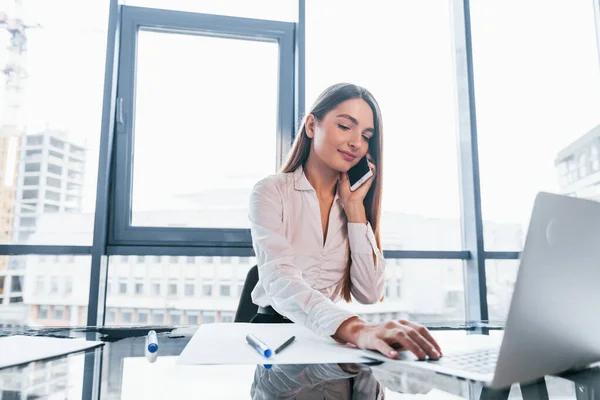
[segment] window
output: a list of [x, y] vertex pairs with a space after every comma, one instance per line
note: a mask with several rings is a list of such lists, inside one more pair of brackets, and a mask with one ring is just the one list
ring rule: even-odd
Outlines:
[[143, 279], [137, 278], [135, 284], [135, 291], [136, 295], [143, 295], [144, 293], [144, 288]]
[[127, 279], [125, 278], [120, 278], [119, 281], [119, 294], [127, 294]]
[[587, 174], [587, 156], [585, 153], [581, 153], [579, 157], [579, 176], [580, 178], [584, 178]]
[[[482, 212], [484, 220], [484, 242], [487, 251], [517, 251], [522, 249], [534, 199], [539, 191], [560, 192], [568, 190], [556, 178], [555, 161], [569, 159], [570, 181], [578, 181], [578, 172], [588, 172], [586, 167], [582, 168], [578, 156], [589, 144], [578, 145], [578, 139], [596, 129], [600, 123], [600, 79], [593, 4], [584, 0], [565, 2], [549, 2], [533, 1], [523, 5], [510, 2], [490, 2], [479, 0], [471, 2], [472, 35], [481, 185]], [[560, 28], [555, 24], [560, 19]]]
[[399, 298], [401, 297], [401, 283], [402, 281], [398, 279], [396, 282], [396, 297]]
[[172, 264], [177, 264], [179, 261], [179, 257], [177, 256], [170, 256], [169, 258], [169, 262]]
[[[10, 320], [14, 323], [20, 320], [23, 326], [29, 325], [36, 326], [47, 325], [47, 320], [58, 320], [60, 326], [85, 326], [87, 318], [87, 298], [89, 290], [89, 282], [91, 259], [90, 255], [75, 255], [73, 264], [68, 265], [60, 264], [54, 264], [54, 255], [50, 255], [52, 263], [41, 263], [38, 255], [17, 255], [9, 256], [7, 270], [0, 273], [8, 271], [10, 274], [4, 285], [0, 276], [0, 298], [4, 298], [4, 303], [18, 302], [26, 307], [21, 307], [18, 314], [12, 312], [4, 313], [0, 308], [0, 324], [11, 314]], [[54, 306], [63, 307], [57, 312], [62, 313], [62, 317], [56, 318], [54, 310]], [[3, 286], [7, 289], [3, 296]], [[15, 315], [20, 315], [17, 321]]]
[[224, 323], [232, 323], [234, 320], [234, 314], [232, 313], [226, 312], [222, 312], [221, 315], [221, 322]]
[[237, 285], [237, 293], [238, 297], [241, 296], [241, 295], [243, 291], [244, 283], [243, 281], [239, 281]]
[[175, 279], [169, 279], [168, 288], [168, 292], [166, 293], [170, 296], [176, 296], [177, 294], [177, 280]]
[[51, 136], [50, 141], [51, 146], [55, 147], [59, 149], [64, 149], [65, 145], [65, 142], [61, 140], [52, 137]]
[[20, 224], [21, 228], [31, 227], [35, 227], [36, 225], [36, 217], [22, 217], [20, 220]]
[[23, 190], [22, 195], [22, 199], [24, 200], [33, 199], [37, 199], [38, 197], [38, 190]]
[[123, 256], [120, 256], [120, 259], [121, 263], [128, 263], [129, 259], [129, 256], [125, 255], [121, 255]]
[[[43, 293], [45, 290], [45, 276], [41, 275], [39, 275], [38, 277], [37, 275], [36, 285], [36, 289], [35, 289], [37, 293]], [[1, 294], [1, 289], [0, 292]]]
[[44, 139], [42, 135], [28, 135], [27, 138], [27, 145], [33, 146], [37, 146], [43, 144], [43, 139]]
[[155, 325], [160, 325], [164, 324], [164, 313], [161, 311], [153, 311], [152, 314], [152, 323]]
[[53, 295], [54, 294], [58, 293], [58, 277], [52, 276], [50, 279], [50, 291]]
[[62, 175], [62, 167], [54, 164], [50, 164], [50, 162], [47, 167], [48, 172], [57, 175]]
[[113, 294], [112, 293], [112, 280], [109, 276], [109, 278], [107, 278], [107, 287], [106, 291], [107, 295]]
[[137, 313], [137, 323], [140, 324], [147, 324], [148, 322], [148, 312], [139, 310]]
[[160, 296], [161, 294], [161, 284], [159, 280], [154, 279], [152, 283], [152, 295], [155, 296]]
[[30, 185], [38, 185], [39, 183], [39, 176], [25, 176], [23, 180], [23, 183], [25, 186]]
[[64, 319], [65, 309], [63, 306], [54, 306], [53, 313], [53, 319], [57, 321], [60, 321]]
[[60, 209], [60, 207], [56, 205], [49, 204], [45, 204], [44, 207], [44, 212], [58, 212]]
[[61, 189], [61, 180], [56, 178], [51, 177], [47, 177], [46, 182], [47, 186], [48, 186], [52, 187]]
[[231, 257], [223, 256], [225, 257], [221, 257], [221, 264], [231, 264]]
[[73, 290], [73, 278], [71, 277], [66, 277], [65, 282], [65, 294], [71, 294]]
[[144, 263], [145, 261], [145, 256], [138, 255], [137, 258], [137, 262], [140, 263]]
[[[130, 222], [135, 226], [160, 226], [234, 228], [248, 228], [248, 218], [224, 218], [246, 201], [253, 187], [240, 183], [231, 194], [215, 196], [210, 194], [211, 190], [219, 188], [191, 183], [195, 171], [210, 171], [215, 182], [222, 182], [239, 175], [240, 165], [244, 166], [245, 179], [256, 181], [274, 172], [277, 143], [274, 139], [278, 110], [278, 100], [279, 44], [275, 42], [234, 39], [140, 29], [137, 33], [135, 68], [134, 118], [133, 170]], [[176, 209], [181, 200], [177, 197], [182, 193], [191, 193], [202, 198], [204, 212], [158, 213], [164, 209]], [[213, 148], [230, 148], [232, 139], [236, 142], [236, 149], [254, 148], [252, 152], [233, 150], [226, 155], [207, 152], [201, 157], [197, 157], [197, 149], [208, 139]], [[196, 135], [189, 135], [189, 127], [197, 124], [198, 104], [203, 104], [203, 114], [212, 116], [203, 120], [203, 129]], [[151, 217], [147, 198], [154, 195], [158, 186], [163, 200], [158, 202], [155, 214]], [[252, 135], [244, 134], [246, 126], [259, 126], [264, 127]], [[169, 83], [156, 81], [157, 74], [171, 76], [175, 81]], [[166, 142], [161, 134], [166, 128], [170, 133], [170, 140]], [[156, 163], [156, 155], [158, 151], [166, 163]], [[220, 106], [221, 101], [227, 101], [228, 111]], [[230, 135], [213, 134], [209, 132], [230, 132]], [[189, 101], [190, 95], [197, 99], [196, 105]], [[255, 93], [260, 93], [260, 102], [255, 101]], [[237, 118], [229, 117], [233, 109]], [[213, 168], [216, 162], [220, 168]], [[196, 54], [204, 54], [200, 59]], [[165, 103], [164, 98], [172, 99]]]
[[26, 163], [25, 166], [25, 172], [40, 172], [41, 170], [41, 164], [39, 163]]
[[239, 264], [249, 264], [249, 259], [250, 261], [249, 257], [240, 257], [239, 260]]
[[169, 317], [170, 319], [170, 324], [174, 325], [178, 325], [181, 324], [181, 314], [179, 313], [170, 313]]
[[68, 255], [67, 258], [67, 263], [71, 264], [74, 263], [75, 259], [76, 258], [72, 255]]
[[159, 264], [160, 262], [161, 264], [162, 258], [161, 256], [154, 256], [154, 262]]
[[490, 320], [505, 321], [508, 313], [511, 298], [513, 293], [519, 266], [519, 260], [486, 260], [486, 275], [487, 295], [489, 318]]
[[448, 308], [453, 308], [459, 306], [461, 301], [461, 296], [463, 295], [462, 291], [448, 291], [446, 294], [446, 298], [445, 300], [447, 309]]
[[116, 317], [115, 319], [116, 314], [115, 310], [111, 309], [108, 309], [106, 316], [106, 324], [114, 324]]
[[208, 297], [212, 296], [212, 286], [213, 286], [212, 282], [206, 282], [202, 284], [202, 296]]
[[186, 280], [184, 288], [184, 295], [187, 296], [194, 296], [195, 292], [195, 284], [193, 280]]
[[23, 282], [23, 276], [13, 275], [11, 279], [11, 292], [13, 293], [18, 292], [22, 292]]
[[[451, 38], [453, 34], [450, 15], [450, 2], [389, 1], [349, 2], [342, 0], [306, 1], [306, 108], [307, 112], [320, 93], [334, 82], [353, 82], [370, 90], [381, 107], [384, 128], [385, 192], [382, 205], [381, 238], [396, 237], [405, 248], [425, 250], [454, 250], [461, 247], [460, 205], [456, 130], [454, 61]], [[380, 51], [370, 52], [368, 57], [352, 57], [352, 62], [341, 56], [354, 54], [359, 49], [370, 49], [377, 42]], [[336, 51], [331, 51], [331, 43], [335, 43]]]
[[231, 294], [231, 284], [228, 282], [222, 282], [219, 287], [221, 287], [220, 288], [219, 292], [221, 297], [229, 297]]
[[194, 314], [188, 314], [188, 325], [198, 325], [198, 315]]
[[293, 22], [297, 21], [297, 2], [293, 1], [267, 0], [263, 0], [250, 3], [244, 1], [240, 2], [234, 1], [200, 2], [188, 2], [165, 0], [128, 0], [127, 5], [146, 7], [155, 7], [163, 9], [230, 16], [249, 18], [264, 19], [278, 21], [289, 21]]
[[49, 200], [56, 201], [60, 201], [60, 193], [54, 192], [55, 191], [46, 190], [45, 198]]
[[216, 322], [216, 313], [213, 311], [203, 311], [202, 314], [202, 323], [206, 324], [207, 323], [212, 323]]
[[591, 151], [592, 169], [594, 172], [599, 170], [600, 168], [600, 156], [598, 148], [598, 144], [594, 143], [591, 147]]
[[191, 257], [189, 256], [187, 257], [186, 258], [186, 263], [189, 264], [195, 264], [195, 257]]
[[131, 324], [132, 322], [132, 311], [128, 310], [123, 310], [122, 312], [121, 310], [120, 321], [123, 324]]
[[49, 306], [45, 305], [40, 305], [39, 308], [38, 318], [42, 320], [47, 320], [49, 316]]

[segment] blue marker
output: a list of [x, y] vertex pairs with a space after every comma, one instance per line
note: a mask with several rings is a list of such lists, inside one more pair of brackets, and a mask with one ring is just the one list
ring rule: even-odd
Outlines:
[[147, 335], [147, 349], [149, 353], [156, 353], [158, 350], [158, 345], [156, 332], [154, 330], [150, 330]]
[[254, 348], [255, 348], [258, 353], [262, 355], [266, 358], [270, 358], [271, 354], [272, 356], [272, 351], [270, 350], [268, 346], [255, 336], [249, 333], [246, 337], [247, 342]]

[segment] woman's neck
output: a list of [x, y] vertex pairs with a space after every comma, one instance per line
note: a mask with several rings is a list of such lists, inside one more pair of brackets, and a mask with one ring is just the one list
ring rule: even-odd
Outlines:
[[315, 190], [319, 199], [325, 199], [335, 197], [336, 186], [339, 174], [339, 172], [330, 168], [311, 152], [303, 167], [305, 175], [311, 185]]

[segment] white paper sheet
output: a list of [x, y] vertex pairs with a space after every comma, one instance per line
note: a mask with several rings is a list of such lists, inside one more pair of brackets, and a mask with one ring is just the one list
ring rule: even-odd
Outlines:
[[56, 338], [37, 336], [18, 336], [0, 337], [0, 369], [24, 364], [34, 361], [43, 360], [86, 350], [104, 345], [104, 342], [94, 341], [88, 341], [79, 339], [61, 338]]
[[[260, 324], [238, 323], [202, 324], [182, 352], [177, 363], [179, 365], [206, 364], [307, 364], [330, 363], [359, 363], [368, 361], [363, 355], [362, 351], [351, 346], [341, 344], [329, 338], [320, 337], [304, 327], [296, 324]], [[265, 358], [246, 342], [246, 334], [253, 334], [265, 343], [273, 351], [292, 336], [297, 337], [295, 341], [278, 354], [274, 354], [269, 358]]]

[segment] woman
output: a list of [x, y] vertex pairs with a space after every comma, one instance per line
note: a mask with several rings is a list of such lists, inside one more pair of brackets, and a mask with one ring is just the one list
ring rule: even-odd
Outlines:
[[[318, 334], [356, 345], [360, 348], [376, 350], [391, 358], [398, 358], [395, 346], [412, 351], [419, 359], [440, 357], [441, 350], [426, 328], [414, 323], [402, 320], [373, 325], [334, 303], [342, 298], [349, 302], [352, 296], [361, 303], [370, 304], [382, 300], [385, 283], [385, 265], [379, 237], [379, 222], [382, 186], [382, 136], [381, 115], [378, 104], [368, 91], [355, 85], [343, 83], [331, 86], [320, 95], [304, 120], [281, 173], [267, 177], [256, 184], [251, 194], [249, 214], [253, 244], [258, 263], [259, 281], [252, 293], [253, 302], [259, 306], [259, 312], [251, 321], [257, 323], [295, 322], [306, 326]], [[351, 191], [346, 172], [366, 155], [374, 175], [355, 191]]]

